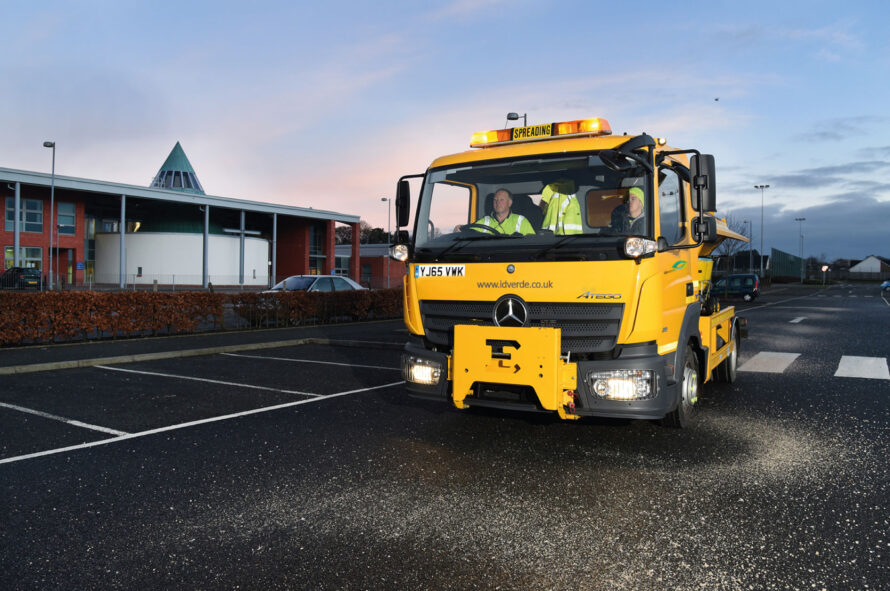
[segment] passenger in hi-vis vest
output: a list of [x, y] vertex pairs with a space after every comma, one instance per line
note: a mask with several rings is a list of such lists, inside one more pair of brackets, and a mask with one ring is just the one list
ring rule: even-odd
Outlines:
[[542, 226], [542, 230], [549, 230], [558, 235], [579, 234], [583, 232], [580, 204], [575, 193], [575, 183], [570, 179], [560, 179], [547, 185], [542, 189], [540, 206], [545, 215]]
[[623, 234], [634, 235], [646, 235], [646, 225], [644, 213], [644, 194], [642, 189], [638, 187], [632, 187], [629, 190], [624, 202], [616, 207], [613, 211], [611, 217], [611, 223], [612, 229]]

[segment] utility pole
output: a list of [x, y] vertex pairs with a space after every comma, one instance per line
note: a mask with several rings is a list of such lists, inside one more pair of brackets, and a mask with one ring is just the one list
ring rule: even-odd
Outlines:
[[764, 190], [771, 186], [768, 184], [754, 185], [754, 189], [759, 189], [761, 192], [761, 233], [760, 256], [760, 276], [762, 280], [764, 276], [763, 259], [764, 237]]
[[799, 222], [800, 233], [799, 244], [800, 248], [801, 270], [801, 282], [803, 285], [805, 278], [805, 262], [803, 256], [803, 245], [802, 222], [807, 219], [802, 217], [794, 220]]

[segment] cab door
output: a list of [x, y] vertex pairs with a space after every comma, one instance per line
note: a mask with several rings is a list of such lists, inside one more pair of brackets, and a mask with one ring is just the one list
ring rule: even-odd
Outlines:
[[[674, 249], [660, 254], [663, 289], [663, 324], [661, 338], [658, 343], [660, 351], [666, 353], [678, 346], [677, 342], [685, 313], [689, 302], [695, 299], [691, 273], [694, 268], [691, 249]], [[658, 214], [656, 230], [656, 236], [664, 237], [669, 245], [677, 245], [686, 239], [685, 201], [684, 184], [677, 173], [669, 167], [660, 167], [657, 178]]]

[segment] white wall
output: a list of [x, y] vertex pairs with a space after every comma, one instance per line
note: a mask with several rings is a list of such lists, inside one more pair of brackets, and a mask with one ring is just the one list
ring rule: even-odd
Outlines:
[[877, 273], [881, 272], [881, 260], [874, 256], [870, 256], [850, 268], [850, 273]]
[[[126, 267], [125, 271], [127, 284], [151, 284], [156, 280], [163, 285], [176, 284], [201, 285], [203, 268], [203, 234], [138, 232], [125, 234]], [[239, 236], [209, 235], [208, 280], [215, 285], [239, 285]], [[120, 235], [116, 233], [96, 233], [95, 283], [118, 283], [120, 268], [119, 255]], [[244, 285], [262, 286], [268, 285], [269, 261], [269, 240], [245, 236]], [[137, 275], [141, 266], [141, 277]]]

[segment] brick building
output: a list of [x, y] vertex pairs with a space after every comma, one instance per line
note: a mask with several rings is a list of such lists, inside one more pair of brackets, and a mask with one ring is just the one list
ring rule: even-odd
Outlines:
[[[4, 250], [4, 270], [13, 266], [36, 267], [49, 279], [51, 258], [53, 283], [64, 286], [87, 284], [127, 285], [152, 283], [200, 286], [266, 286], [294, 274], [326, 274], [336, 272], [335, 224], [350, 224], [354, 235], [358, 235], [360, 217], [328, 211], [206, 195], [178, 142], [148, 187], [12, 169], [0, 168], [0, 201], [4, 206], [4, 225], [0, 230], [0, 245]], [[344, 274], [356, 280], [360, 280], [359, 249], [357, 244], [349, 246], [352, 263]]]

